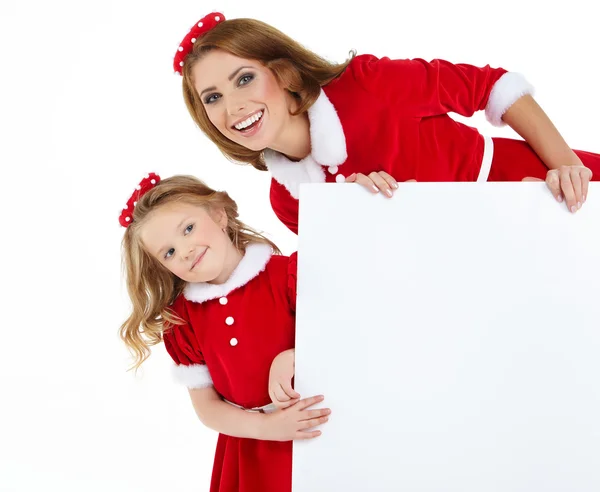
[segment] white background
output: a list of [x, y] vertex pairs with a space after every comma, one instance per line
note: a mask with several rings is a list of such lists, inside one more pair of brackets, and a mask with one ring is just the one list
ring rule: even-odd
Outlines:
[[[197, 421], [185, 391], [173, 385], [167, 372], [169, 360], [160, 346], [137, 377], [126, 371], [129, 356], [117, 337], [118, 327], [127, 315], [128, 303], [121, 280], [118, 214], [142, 176], [152, 170], [164, 176], [191, 172], [217, 188], [225, 189], [238, 201], [243, 220], [270, 235], [287, 254], [296, 249], [296, 238], [275, 219], [268, 202], [268, 175], [230, 163], [204, 138], [188, 116], [181, 95], [180, 79], [172, 73], [172, 56], [188, 28], [210, 10], [221, 10], [228, 17], [254, 17], [269, 22], [327, 58], [343, 62], [349, 50], [391, 57], [445, 58], [451, 61], [498, 66], [524, 73], [537, 89], [537, 98], [573, 147], [598, 151], [597, 18], [583, 0], [537, 7], [528, 0], [486, 4], [479, 1], [387, 3], [371, 1], [362, 6], [319, 1], [287, 2], [108, 1], [50, 1], [0, 0], [0, 165], [3, 187], [0, 194], [3, 336], [0, 345], [0, 492], [51, 490], [70, 491], [207, 491], [216, 436]], [[479, 114], [469, 122], [491, 136], [515, 135], [508, 129], [492, 129]]]

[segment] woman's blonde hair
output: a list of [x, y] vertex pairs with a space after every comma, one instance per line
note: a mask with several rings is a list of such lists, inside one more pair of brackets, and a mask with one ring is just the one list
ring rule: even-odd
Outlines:
[[135, 360], [132, 367], [137, 370], [150, 354], [150, 347], [162, 342], [162, 333], [168, 324], [182, 324], [167, 307], [182, 293], [186, 283], [172, 273], [147, 251], [140, 238], [140, 230], [148, 216], [159, 207], [174, 202], [181, 202], [204, 207], [209, 211], [223, 209], [227, 216], [227, 233], [234, 246], [241, 252], [245, 251], [247, 245], [251, 243], [264, 243], [270, 245], [275, 255], [281, 253], [274, 243], [239, 220], [237, 204], [226, 192], [214, 190], [195, 177], [179, 175], [164, 179], [141, 197], [135, 206], [132, 221], [125, 231], [122, 243], [123, 263], [128, 293], [132, 303], [132, 311], [129, 317], [120, 327], [120, 336], [132, 354]]
[[192, 72], [194, 65], [208, 52], [215, 49], [221, 49], [240, 58], [258, 61], [271, 70], [280, 84], [298, 99], [298, 108], [292, 115], [303, 114], [318, 98], [321, 88], [342, 74], [356, 53], [351, 52], [348, 60], [341, 64], [330, 63], [270, 25], [254, 19], [234, 19], [224, 21], [202, 36], [196, 41], [192, 51], [185, 58], [183, 69], [183, 96], [190, 115], [203, 132], [221, 151], [231, 161], [249, 163], [258, 170], [267, 171], [262, 151], [255, 151], [244, 147], [228, 139], [210, 122], [201, 99], [194, 87]]

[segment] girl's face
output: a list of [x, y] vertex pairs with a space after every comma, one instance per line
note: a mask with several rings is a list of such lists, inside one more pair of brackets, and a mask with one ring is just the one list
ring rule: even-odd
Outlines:
[[141, 240], [148, 252], [176, 276], [187, 282], [208, 282], [223, 283], [231, 273], [227, 267], [231, 262], [232, 251], [236, 251], [224, 229], [227, 225], [227, 216], [223, 210], [209, 212], [205, 207], [182, 203], [171, 203], [159, 207], [149, 215], [140, 229]]
[[242, 146], [255, 151], [259, 151], [273, 147], [290, 117], [289, 111], [290, 99], [288, 92], [280, 86], [272, 72], [257, 61], [239, 58], [227, 52], [215, 49], [209, 52], [191, 68], [195, 88], [201, 99], [209, 119], [212, 123], [225, 137]]

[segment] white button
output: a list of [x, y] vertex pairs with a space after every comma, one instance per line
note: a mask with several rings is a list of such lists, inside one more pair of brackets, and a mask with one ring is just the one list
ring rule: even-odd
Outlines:
[[236, 338], [232, 338], [230, 341], [230, 345], [232, 346], [236, 346], [238, 344], [238, 340]]
[[225, 323], [226, 321], [226, 324], [231, 326], [234, 322], [234, 318], [232, 317], [227, 317]]
[[225, 297], [221, 297], [219, 300], [220, 304], [222, 305], [226, 305], [228, 301], [229, 300]]
[[332, 166], [328, 167], [329, 174], [336, 174], [338, 171], [338, 166]]
[[338, 174], [336, 177], [336, 182], [339, 183], [344, 183], [345, 181], [345, 176], [341, 175], [343, 174]]

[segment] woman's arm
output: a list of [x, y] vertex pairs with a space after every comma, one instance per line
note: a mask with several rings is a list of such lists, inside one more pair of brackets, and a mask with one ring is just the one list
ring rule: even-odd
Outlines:
[[588, 184], [592, 174], [566, 142], [544, 111], [530, 95], [525, 95], [519, 99], [507, 109], [501, 119], [507, 124], [527, 142], [551, 171], [548, 176], [547, 183], [556, 199], [562, 201], [563, 195], [571, 212], [578, 210], [585, 201], [588, 190]]
[[530, 145], [549, 169], [558, 169], [562, 166], [575, 165], [582, 165], [581, 161], [569, 146], [546, 114], [531, 95], [525, 95], [517, 100], [503, 115], [502, 120], [506, 123]]

